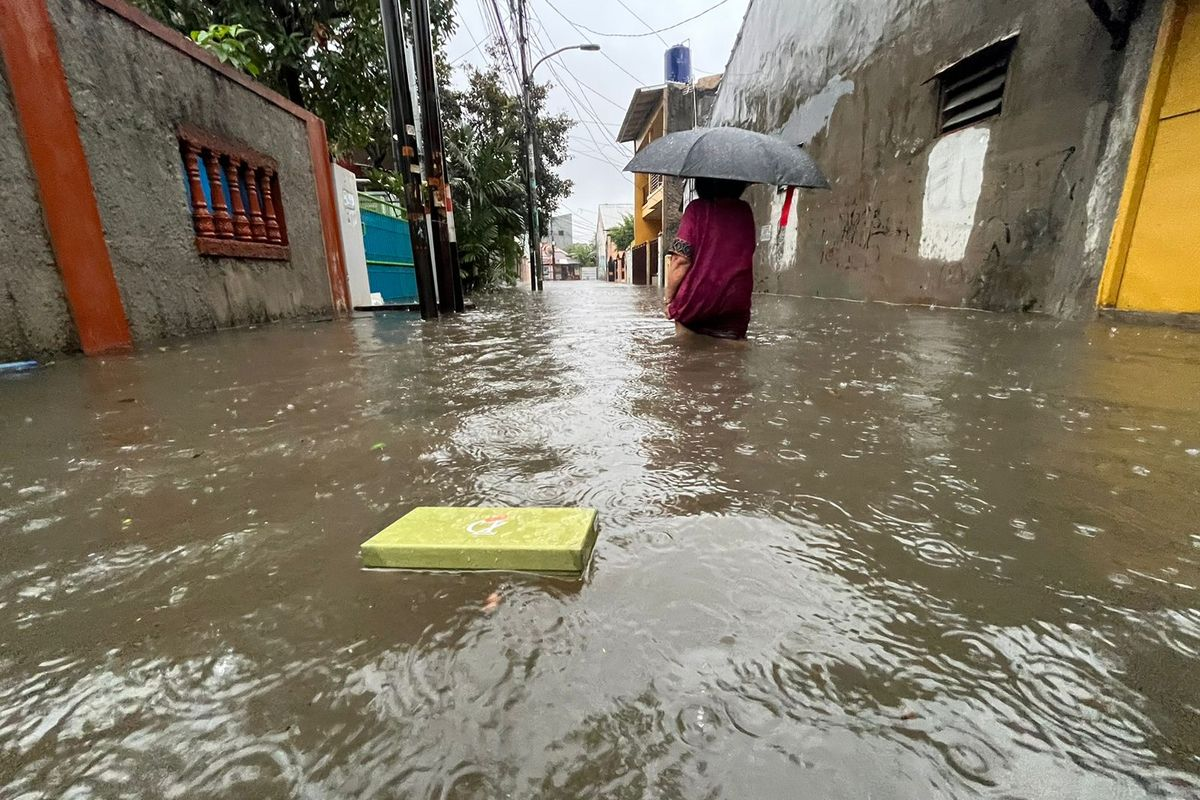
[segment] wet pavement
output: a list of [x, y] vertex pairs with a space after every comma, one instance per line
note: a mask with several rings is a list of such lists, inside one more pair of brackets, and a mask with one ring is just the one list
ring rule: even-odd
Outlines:
[[[34, 374], [0, 379], [0, 796], [7, 798], [931, 798], [1115, 798], [1200, 797], [1200, 333], [812, 300], [759, 298], [749, 348], [675, 342], [650, 291], [590, 284], [549, 285], [542, 299], [518, 291], [483, 300], [479, 312], [429, 325], [398, 313], [340, 323], [288, 324], [179, 341], [123, 359], [68, 359]], [[599, 509], [603, 530], [586, 581], [527, 576], [362, 572], [356, 545], [416, 504], [590, 505]]]

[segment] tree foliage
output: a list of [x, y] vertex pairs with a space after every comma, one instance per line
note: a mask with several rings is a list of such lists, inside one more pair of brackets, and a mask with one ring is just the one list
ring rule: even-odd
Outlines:
[[[325, 120], [333, 149], [339, 153], [362, 151], [386, 154], [389, 138], [386, 58], [378, 0], [132, 0], [143, 10], [187, 35], [217, 25], [239, 25], [255, 34], [253, 41], [244, 41], [247, 57], [261, 67], [260, 80]], [[453, 0], [431, 0], [431, 16], [435, 46], [440, 47], [454, 32]]]
[[[446, 130], [447, 159], [456, 201], [456, 220], [465, 283], [469, 286], [485, 286], [514, 277], [527, 228], [526, 203], [522, 165], [523, 123], [519, 98], [507, 90], [498, 67], [482, 70], [468, 68], [466, 89], [443, 92], [443, 119]], [[537, 87], [534, 98], [541, 149], [539, 176], [539, 210], [543, 233], [548, 232], [549, 218], [559, 202], [570, 190], [571, 184], [552, 170], [565, 161], [570, 119], [544, 114], [546, 87]]]
[[[442, 89], [443, 121], [447, 131], [467, 126], [484, 138], [511, 141], [514, 146], [512, 167], [523, 177], [523, 122], [520, 98], [507, 89], [499, 68], [493, 66], [485, 70], [467, 67], [467, 88], [463, 90]], [[537, 175], [540, 236], [548, 235], [550, 219], [562, 199], [571, 192], [572, 183], [558, 174], [557, 169], [567, 160], [569, 132], [574, 123], [564, 115], [550, 115], [545, 108], [549, 85], [538, 85], [532, 91], [539, 155]], [[466, 165], [450, 156], [448, 166], [453, 174], [463, 170]]]
[[623, 251], [627, 249], [632, 243], [635, 237], [634, 230], [634, 221], [632, 215], [625, 215], [620, 225], [611, 230], [610, 234], [614, 244], [618, 250]]
[[463, 124], [449, 132], [447, 144], [452, 158], [459, 166], [452, 171], [452, 188], [456, 201], [455, 216], [464, 286], [468, 292], [514, 281], [522, 250], [520, 238], [526, 228], [524, 215], [525, 191], [514, 165], [518, 155], [517, 143], [510, 139], [487, 137], [469, 124]]
[[189, 35], [193, 41], [215, 55], [221, 62], [230, 64], [255, 77], [261, 73], [256, 51], [249, 47], [257, 38], [257, 34], [241, 25], [212, 24], [205, 29], [192, 31]]
[[582, 264], [587, 265], [594, 265], [597, 261], [597, 250], [595, 241], [571, 244], [567, 249], [568, 254]]

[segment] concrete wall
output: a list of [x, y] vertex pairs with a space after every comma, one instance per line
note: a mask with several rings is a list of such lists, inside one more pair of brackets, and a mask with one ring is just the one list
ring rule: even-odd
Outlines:
[[[318, 209], [317, 190], [303, 121], [89, 0], [50, 0], [49, 5], [118, 284], [135, 340], [145, 340], [287, 317], [330, 314], [332, 304]], [[291, 252], [291, 262], [202, 257], [197, 253], [174, 129], [183, 121], [276, 158]], [[71, 349], [71, 342], [62, 340], [60, 349]]]
[[15, 116], [5, 71], [0, 67], [0, 185], [3, 189], [0, 193], [0, 361], [44, 356], [57, 351], [77, 348], [78, 344], [45, 228], [34, 179]]
[[[666, 133], [690, 130], [698, 125], [705, 126], [709, 123], [717, 95], [716, 90], [689, 90], [679, 85], [669, 85], [666, 94]], [[677, 178], [665, 177], [664, 182], [663, 224], [663, 245], [660, 259], [665, 259], [665, 251], [677, 236], [685, 197], [685, 181]], [[660, 277], [665, 273], [660, 266]]]
[[[1161, 9], [1160, 0], [1148, 0], [1127, 47], [1119, 51], [1083, 0], [1014, 0], [1003, 4], [968, 0], [753, 0], [722, 82], [713, 124], [736, 124], [779, 134], [807, 147], [831, 180], [832, 192], [803, 191], [797, 196], [796, 217], [782, 233], [776, 225], [784, 195], [763, 187], [750, 192], [759, 225], [770, 222], [771, 238], [760, 244], [755, 280], [759, 291], [1040, 311], [1070, 316], [1091, 313]], [[937, 70], [1014, 31], [1021, 32], [1010, 69], [1003, 114], [971, 128], [939, 137]]]
[[[677, 236], [679, 225], [681, 220], [685, 180], [668, 176], [663, 178], [662, 245], [659, 256], [660, 262], [658, 271], [661, 283], [664, 275], [665, 252]], [[665, 102], [666, 110], [665, 133], [673, 133], [695, 128], [694, 119], [693, 94], [683, 86], [669, 83], [665, 91]]]

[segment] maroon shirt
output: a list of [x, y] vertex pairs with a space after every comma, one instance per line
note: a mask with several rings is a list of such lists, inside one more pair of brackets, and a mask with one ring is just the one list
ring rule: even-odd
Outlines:
[[669, 251], [691, 256], [692, 264], [668, 309], [672, 319], [698, 333], [725, 338], [745, 338], [749, 324], [753, 281], [753, 256], [756, 246], [756, 233], [752, 210], [747, 203], [739, 199], [696, 200], [689, 204], [683, 215], [677, 239]]

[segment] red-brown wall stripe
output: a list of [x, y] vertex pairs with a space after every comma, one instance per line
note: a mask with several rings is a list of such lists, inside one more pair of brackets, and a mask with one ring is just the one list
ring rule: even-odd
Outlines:
[[37, 184], [49, 239], [63, 282], [64, 291], [84, 353], [93, 354], [130, 349], [132, 338], [105, 240], [99, 212], [54, 31], [45, 0], [0, 0], [0, 47], [18, 121]]
[[317, 189], [319, 213], [327, 258], [327, 267], [335, 313], [340, 315], [349, 312], [349, 296], [348, 279], [343, 258], [343, 246], [338, 215], [336, 186], [330, 158], [324, 121], [311, 115], [307, 121], [307, 130], [311, 157]]

